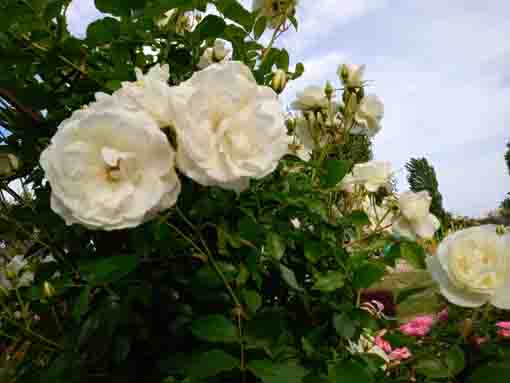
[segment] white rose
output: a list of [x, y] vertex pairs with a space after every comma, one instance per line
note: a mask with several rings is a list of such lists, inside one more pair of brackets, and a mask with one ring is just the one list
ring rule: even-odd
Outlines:
[[342, 64], [338, 69], [337, 73], [340, 78], [345, 85], [351, 87], [361, 87], [362, 85], [364, 72], [366, 65]]
[[6, 265], [0, 265], [0, 286], [8, 290], [23, 287], [29, 286], [33, 282], [34, 278], [34, 273], [28, 269], [28, 261], [26, 261], [22, 255], [14, 256]]
[[355, 119], [356, 125], [349, 132], [353, 134], [363, 134], [372, 137], [380, 131], [381, 127], [380, 122], [384, 114], [384, 105], [376, 95], [368, 95], [363, 98], [355, 114]]
[[388, 187], [388, 186], [392, 172], [390, 163], [385, 161], [371, 161], [355, 165], [351, 173], [345, 176], [341, 183], [342, 189], [349, 192], [354, 192], [354, 185], [362, 185], [370, 192], [376, 192], [381, 187]]
[[41, 156], [40, 163], [52, 188], [51, 208], [69, 224], [80, 223], [92, 229], [114, 230], [137, 226], [160, 211], [170, 207], [175, 203], [180, 189], [180, 184], [174, 168], [174, 152], [163, 132], [159, 129], [155, 121], [143, 112], [134, 112], [119, 108], [104, 110], [100, 103], [64, 121]]
[[510, 309], [510, 234], [501, 235], [496, 232], [498, 226], [492, 225], [485, 225], [459, 231], [449, 236], [440, 244], [436, 256], [427, 257], [427, 266], [433, 277], [439, 285], [441, 294], [451, 303], [464, 307], [478, 307], [488, 302], [499, 309]]
[[[169, 77], [169, 68], [168, 63], [162, 66], [158, 64], [154, 66], [144, 75], [138, 67], [135, 70], [137, 81], [133, 82], [123, 82], [121, 88], [112, 94], [112, 98], [109, 102], [109, 109], [115, 102], [127, 109], [143, 111], [155, 119], [160, 127], [167, 127], [172, 124], [173, 118], [173, 110], [169, 101], [173, 89], [168, 85]], [[96, 95], [98, 102], [106, 103], [109, 96], [100, 93]]]
[[308, 86], [301, 92], [297, 92], [297, 99], [291, 103], [291, 107], [296, 110], [307, 111], [314, 111], [327, 109], [329, 105], [329, 102], [325, 95], [324, 89], [320, 87], [316, 86]]
[[198, 66], [201, 70], [215, 63], [220, 63], [224, 62], [228, 60], [228, 56], [230, 53], [230, 49], [228, 49], [224, 41], [217, 39], [214, 44], [214, 47], [210, 47], [206, 48], [204, 52], [199, 61]]
[[407, 192], [401, 193], [398, 197], [398, 204], [401, 216], [393, 225], [393, 230], [396, 234], [413, 239], [419, 237], [428, 239], [432, 238], [440, 226], [439, 220], [432, 214], [429, 211], [432, 199], [427, 191], [422, 191], [417, 193], [411, 192]]
[[177, 162], [179, 169], [189, 177], [203, 185], [215, 185], [228, 189], [242, 191], [248, 187], [250, 178], [262, 178], [275, 170], [279, 161], [287, 152], [291, 138], [287, 134], [283, 111], [275, 93], [271, 88], [257, 85], [248, 67], [241, 62], [230, 62], [223, 64], [214, 64], [203, 70], [195, 73], [190, 80], [181, 85], [183, 94], [188, 93], [188, 97], [173, 98], [176, 114], [176, 128], [178, 145]]

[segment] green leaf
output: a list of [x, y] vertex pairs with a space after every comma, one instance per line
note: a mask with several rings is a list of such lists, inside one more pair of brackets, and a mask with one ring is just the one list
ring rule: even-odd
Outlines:
[[328, 188], [334, 187], [342, 180], [352, 167], [352, 162], [348, 160], [327, 159], [324, 165], [324, 170], [325, 172], [321, 179], [323, 187]]
[[510, 375], [510, 365], [507, 361], [500, 363], [491, 363], [487, 365], [477, 368], [474, 372], [467, 380], [468, 383], [508, 383], [508, 378]]
[[244, 301], [248, 307], [250, 313], [255, 314], [261, 306], [262, 304], [262, 297], [256, 291], [250, 290], [243, 290], [242, 292], [242, 296]]
[[229, 19], [237, 23], [245, 28], [249, 32], [251, 31], [254, 20], [252, 14], [248, 11], [236, 0], [221, 0], [214, 3], [219, 12]]
[[138, 264], [138, 258], [133, 255], [125, 255], [121, 256], [115, 256], [107, 258], [103, 258], [96, 260], [82, 262], [79, 266], [79, 270], [83, 278], [87, 280], [92, 286], [100, 284], [112, 283], [122, 278], [135, 270]]
[[129, 337], [125, 336], [117, 336], [114, 342], [113, 349], [113, 359], [115, 363], [120, 364], [126, 359], [129, 354], [131, 350], [131, 341]]
[[345, 218], [345, 221], [352, 223], [353, 225], [361, 227], [370, 224], [370, 221], [366, 213], [362, 211], [353, 211], [350, 215]]
[[267, 23], [267, 18], [264, 16], [259, 16], [256, 21], [256, 22], [254, 26], [254, 35], [256, 40], [257, 40], [262, 36], [266, 29]]
[[369, 371], [369, 370], [365, 364], [364, 366], [361, 362], [353, 360], [341, 362], [334, 365], [330, 366], [328, 370], [328, 379], [330, 383], [371, 383], [375, 381], [374, 377]]
[[292, 24], [294, 27], [297, 32], [298, 30], [298, 22], [295, 16], [291, 15], [290, 16], [289, 14], [288, 19]]
[[303, 291], [303, 288], [299, 286], [299, 283], [298, 283], [294, 272], [283, 264], [280, 264], [279, 266], [282, 278], [290, 287], [298, 291]]
[[195, 380], [201, 380], [215, 376], [222, 372], [228, 371], [239, 368], [239, 360], [219, 349], [213, 349], [215, 350], [208, 351], [201, 354], [197, 357], [193, 358], [193, 362], [186, 372], [189, 377]]
[[312, 263], [316, 263], [325, 252], [322, 245], [320, 241], [312, 240], [306, 240], [305, 244], [304, 245], [304, 254], [305, 258], [309, 260]]
[[356, 326], [354, 321], [345, 313], [341, 313], [339, 314], [335, 314], [333, 318], [333, 325], [338, 335], [348, 339], [354, 336], [356, 330]]
[[98, 10], [102, 12], [122, 16], [129, 16], [131, 9], [140, 9], [144, 7], [147, 1], [148, 0], [95, 0], [95, 5]]
[[416, 367], [416, 371], [418, 374], [426, 376], [428, 378], [447, 378], [451, 376], [450, 372], [446, 365], [439, 359], [431, 357], [426, 357], [428, 358], [421, 359], [417, 362]]
[[238, 338], [237, 334], [237, 330], [233, 323], [224, 316], [215, 314], [200, 318], [192, 322], [191, 327], [191, 331], [197, 338], [211, 342], [223, 342], [227, 343], [232, 342], [237, 342]]
[[464, 369], [465, 365], [465, 356], [463, 351], [458, 346], [454, 346], [449, 349], [446, 355], [446, 362], [449, 372], [452, 377], [460, 373]]
[[290, 60], [288, 52], [284, 49], [281, 49], [276, 63], [278, 68], [283, 70], [286, 72], [287, 72], [289, 68], [289, 64]]
[[322, 291], [323, 292], [332, 292], [344, 286], [344, 282], [345, 278], [343, 273], [339, 271], [330, 271], [326, 273], [316, 276], [316, 280], [313, 289]]
[[96, 21], [90, 24], [87, 29], [87, 39], [91, 44], [96, 45], [101, 45], [111, 43], [117, 39], [120, 35], [120, 25], [119, 21], [111, 17], [107, 17]]
[[356, 289], [367, 288], [380, 280], [384, 276], [385, 272], [385, 267], [383, 264], [375, 263], [370, 263], [366, 262], [356, 269], [354, 274], [353, 283], [353, 287]]
[[412, 242], [402, 242], [401, 245], [401, 256], [412, 266], [418, 269], [426, 269], [426, 265], [425, 260], [426, 255], [425, 251], [419, 244]]
[[285, 249], [286, 245], [282, 237], [277, 234], [273, 232], [268, 232], [266, 239], [266, 244], [267, 250], [270, 256], [276, 260], [281, 260], [285, 253]]
[[89, 299], [91, 290], [92, 289], [88, 286], [83, 289], [78, 298], [77, 302], [74, 306], [72, 315], [76, 322], [80, 322], [82, 316], [87, 312], [89, 305]]
[[303, 379], [308, 373], [306, 369], [300, 365], [289, 363], [278, 363], [265, 359], [263, 360], [255, 360], [250, 362], [247, 367], [250, 371], [265, 383], [297, 383], [302, 382]]
[[294, 80], [302, 76], [305, 70], [305, 68], [303, 64], [301, 63], [297, 63], [292, 78]]
[[224, 32], [226, 27], [226, 23], [222, 18], [215, 15], [208, 15], [200, 22], [193, 32], [195, 36], [197, 36], [199, 40], [214, 39], [222, 36]]

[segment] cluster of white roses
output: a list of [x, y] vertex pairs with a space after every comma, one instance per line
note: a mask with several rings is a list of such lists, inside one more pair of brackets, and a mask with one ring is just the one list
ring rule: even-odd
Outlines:
[[30, 269], [28, 261], [21, 255], [15, 256], [7, 262], [0, 260], [0, 289], [10, 290], [28, 286], [34, 281], [34, 273]]
[[291, 119], [294, 133], [294, 153], [304, 161], [308, 161], [311, 157], [312, 152], [338, 139], [343, 139], [347, 134], [362, 135], [372, 137], [380, 131], [381, 127], [380, 123], [384, 114], [384, 106], [378, 97], [374, 95], [364, 95], [363, 78], [365, 66], [342, 64], [337, 71], [344, 88], [342, 103], [335, 100], [333, 86], [328, 82], [325, 88], [314, 86], [308, 86], [302, 92], [298, 92], [296, 100], [291, 104], [292, 109], [299, 112], [296, 118]]
[[359, 193], [363, 197], [359, 207], [367, 213], [370, 221], [372, 230], [386, 230], [396, 235], [412, 239], [420, 238], [431, 239], [440, 226], [439, 219], [429, 212], [432, 200], [428, 192], [424, 191], [416, 193], [410, 191], [386, 197], [379, 206], [374, 199], [364, 192], [376, 192], [380, 188], [388, 189], [392, 173], [390, 163], [383, 161], [370, 161], [366, 163], [356, 164], [351, 172], [342, 181], [341, 188], [350, 193]]
[[[50, 144], [41, 155], [40, 163], [52, 188], [51, 208], [64, 218], [67, 224], [79, 223], [93, 229], [115, 230], [136, 226], [175, 204], [181, 188], [176, 169], [202, 185], [214, 185], [240, 192], [248, 187], [250, 179], [264, 177], [275, 169], [280, 159], [287, 153], [290, 140], [285, 126], [283, 110], [273, 90], [257, 84], [249, 68], [240, 62], [228, 62], [209, 66], [178, 86], [168, 86], [169, 72], [168, 65], [152, 67], [145, 76], [140, 69], [136, 69], [137, 82], [125, 82], [119, 90], [110, 95], [98, 93], [95, 101], [61, 123]], [[172, 146], [164, 132], [168, 128], [172, 129], [176, 137], [176, 148]]]

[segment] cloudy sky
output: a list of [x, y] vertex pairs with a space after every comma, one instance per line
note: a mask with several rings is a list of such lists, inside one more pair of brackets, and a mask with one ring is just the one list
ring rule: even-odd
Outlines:
[[[383, 129], [375, 139], [375, 159], [391, 161], [399, 179], [399, 191], [407, 188], [403, 166], [410, 157], [427, 157], [436, 168], [446, 208], [455, 213], [478, 216], [496, 207], [510, 189], [510, 178], [507, 174], [504, 161], [505, 144], [510, 137], [510, 1], [504, 0], [301, 0], [298, 11], [299, 32], [290, 31], [277, 43], [289, 51], [293, 62], [302, 61], [305, 65], [305, 74], [286, 89], [283, 99], [289, 102], [297, 91], [310, 84], [323, 84], [327, 79], [338, 82], [335, 72], [341, 62], [362, 63], [367, 64], [366, 79], [371, 81], [369, 92], [376, 93], [386, 103]], [[100, 16], [91, 0], [74, 0], [69, 10], [70, 30], [79, 37], [84, 35], [87, 24]], [[243, 0], [243, 4], [250, 4], [251, 0]]]

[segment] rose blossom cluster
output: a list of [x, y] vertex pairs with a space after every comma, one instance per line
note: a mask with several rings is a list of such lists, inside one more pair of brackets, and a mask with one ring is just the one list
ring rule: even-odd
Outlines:
[[363, 84], [364, 65], [361, 66], [342, 64], [337, 72], [344, 87], [343, 102], [335, 101], [335, 90], [331, 83], [327, 82], [325, 87], [312, 85], [297, 93], [296, 99], [291, 103], [291, 108], [297, 112], [296, 116], [290, 119], [292, 130], [294, 134], [293, 150], [294, 154], [304, 161], [309, 161], [314, 150], [319, 150], [332, 143], [341, 142], [348, 134], [361, 135], [372, 137], [380, 131], [381, 127], [380, 122], [384, 114], [384, 108], [382, 103], [376, 95], [364, 95]]
[[[250, 179], [259, 179], [274, 171], [279, 161], [288, 151], [290, 138], [287, 134], [282, 108], [273, 89], [257, 84], [249, 68], [240, 62], [233, 61], [209, 65], [178, 86], [169, 87], [169, 65], [155, 65], [145, 75], [137, 68], [135, 82], [124, 82], [121, 88], [111, 95], [98, 93], [94, 102], [74, 113], [61, 123], [49, 146], [42, 153], [40, 163], [52, 188], [51, 208], [69, 224], [79, 223], [91, 229], [114, 230], [135, 227], [175, 204], [181, 189], [180, 182], [176, 169], [196, 182], [206, 186], [213, 185], [240, 192], [248, 187]], [[170, 128], [176, 136], [176, 147], [172, 146], [164, 130]]]

